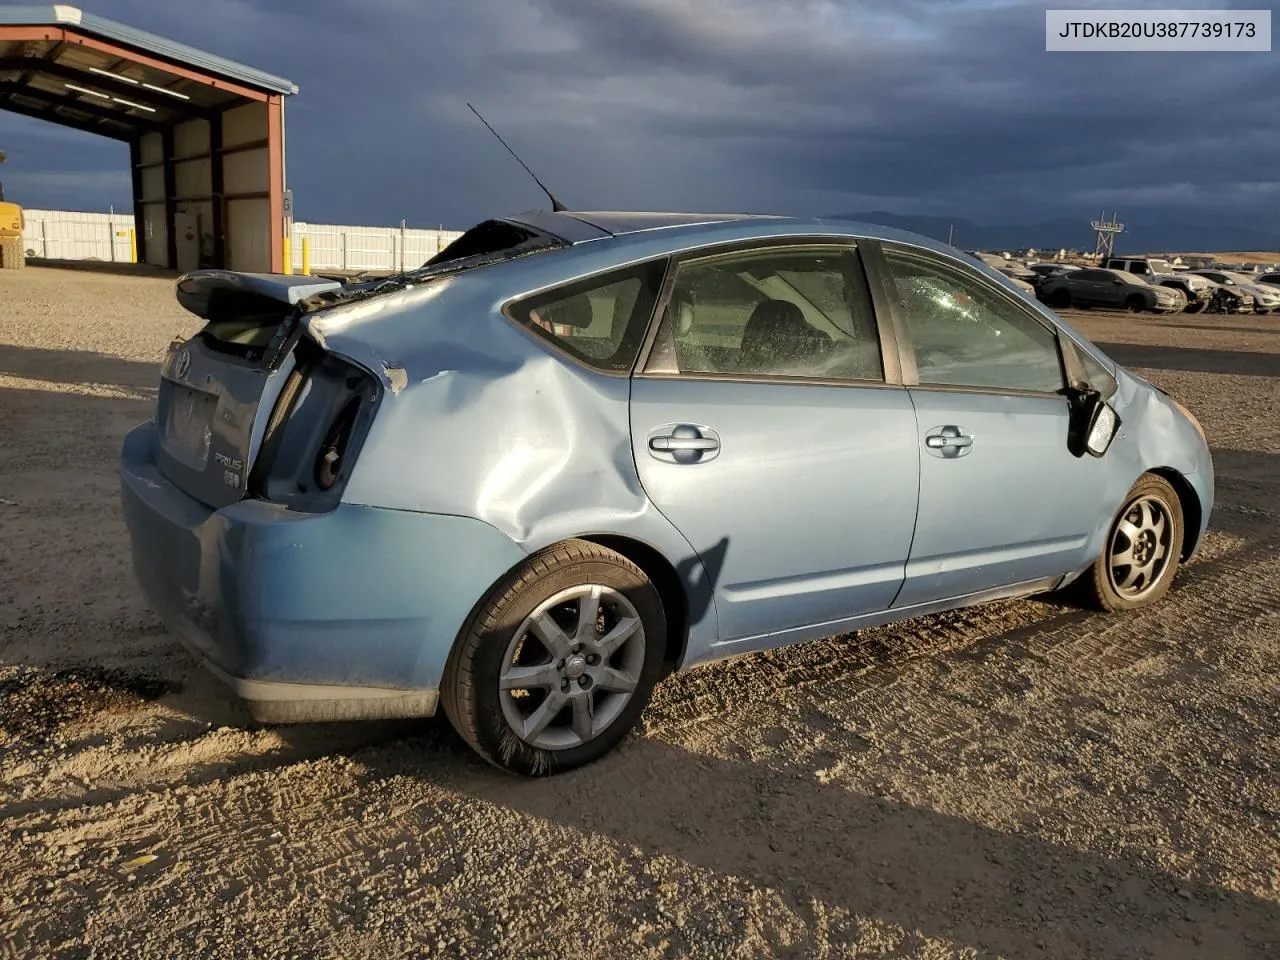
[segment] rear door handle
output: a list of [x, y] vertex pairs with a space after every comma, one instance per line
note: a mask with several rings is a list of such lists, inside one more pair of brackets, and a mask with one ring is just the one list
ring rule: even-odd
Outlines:
[[967, 454], [973, 446], [974, 440], [972, 433], [963, 427], [952, 425], [944, 425], [932, 428], [927, 433], [925, 439], [926, 448], [932, 455], [948, 458], [953, 458]]
[[664, 425], [651, 430], [648, 437], [648, 446], [651, 456], [662, 461], [683, 464], [703, 463], [715, 458], [720, 450], [720, 438], [712, 428], [696, 424], [678, 423]]
[[650, 439], [650, 448], [656, 451], [709, 451], [719, 448], [718, 440], [702, 437], [696, 437], [659, 436]]

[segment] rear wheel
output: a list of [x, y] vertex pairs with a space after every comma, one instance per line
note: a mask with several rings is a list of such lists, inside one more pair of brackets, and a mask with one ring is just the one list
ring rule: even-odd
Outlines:
[[1059, 288], [1051, 293], [1049, 297], [1049, 305], [1056, 309], [1062, 309], [1069, 308], [1072, 303], [1072, 298], [1070, 292], [1063, 288]]
[[565, 771], [596, 760], [619, 743], [638, 720], [661, 673], [666, 641], [666, 622], [660, 595], [643, 571], [616, 552], [582, 541], [568, 541], [531, 559], [490, 593], [454, 646], [442, 682], [442, 704], [455, 730], [487, 761], [513, 772], [533, 776]]
[[1168, 481], [1154, 474], [1146, 474], [1134, 485], [1111, 527], [1102, 555], [1081, 579], [1081, 586], [1088, 600], [1105, 611], [1134, 610], [1156, 603], [1168, 592], [1179, 565], [1184, 536], [1184, 520], [1177, 495]]

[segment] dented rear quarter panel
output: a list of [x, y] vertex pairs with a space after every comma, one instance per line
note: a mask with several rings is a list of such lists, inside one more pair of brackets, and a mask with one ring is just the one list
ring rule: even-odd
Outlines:
[[[472, 517], [494, 527], [529, 554], [572, 537], [624, 536], [661, 553], [684, 583], [689, 654], [708, 649], [718, 637], [710, 586], [696, 551], [644, 495], [632, 454], [629, 420], [630, 378], [594, 372], [547, 348], [501, 314], [502, 303], [525, 286], [523, 278], [511, 286], [479, 276], [452, 278], [308, 320], [310, 331], [326, 347], [380, 374], [387, 388], [344, 493], [344, 502], [414, 512]], [[451, 544], [422, 544], [419, 560], [427, 575], [431, 567], [452, 562]]]

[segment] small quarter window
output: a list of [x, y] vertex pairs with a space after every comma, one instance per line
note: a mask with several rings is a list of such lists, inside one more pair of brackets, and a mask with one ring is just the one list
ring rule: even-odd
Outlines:
[[661, 288], [666, 261], [659, 260], [593, 277], [535, 295], [512, 305], [508, 315], [588, 366], [610, 372], [628, 372], [637, 358], [649, 320]]

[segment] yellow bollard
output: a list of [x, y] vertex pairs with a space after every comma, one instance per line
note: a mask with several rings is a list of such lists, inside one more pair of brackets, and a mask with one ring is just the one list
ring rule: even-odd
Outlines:
[[310, 258], [310, 248], [309, 237], [303, 237], [301, 241], [301, 256], [302, 260], [301, 273], [306, 276], [311, 275]]
[[286, 235], [283, 239], [283, 273], [286, 275], [292, 275], [293, 271], [291, 243], [291, 238]]
[[136, 229], [130, 229], [129, 234], [131, 259], [130, 262], [136, 264], [137, 262], [137, 246]]

